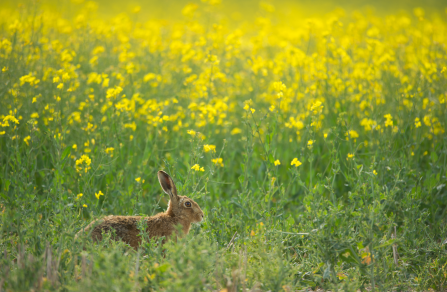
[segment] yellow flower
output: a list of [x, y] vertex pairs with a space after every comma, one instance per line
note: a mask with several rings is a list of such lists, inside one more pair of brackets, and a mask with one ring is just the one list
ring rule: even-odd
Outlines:
[[416, 118], [415, 121], [415, 126], [416, 128], [421, 127], [421, 123], [419, 118]]
[[32, 115], [29, 117], [34, 118], [36, 119], [39, 118], [39, 114], [38, 113], [35, 113], [31, 114]]
[[137, 13], [141, 11], [141, 6], [137, 6], [139, 5], [135, 6], [132, 10], [132, 13], [136, 14]]
[[113, 153], [114, 149], [113, 147], [109, 147], [105, 149], [105, 152], [111, 156], [109, 157], [113, 157]]
[[53, 83], [59, 83], [60, 81], [60, 77], [57, 76], [53, 78]]
[[8, 115], [3, 118], [3, 122], [5, 122], [10, 121], [16, 123], [14, 124], [19, 124], [19, 122], [15, 117], [11, 115]]
[[7, 132], [3, 131], [2, 131], [1, 130], [0, 135], [3, 135]]
[[312, 146], [315, 141], [316, 140], [309, 140], [307, 144], [307, 146]]
[[201, 169], [199, 165], [200, 164], [196, 164], [194, 165], [190, 168], [196, 171], [201, 171]]
[[65, 82], [71, 79], [70, 78], [70, 77], [68, 73], [64, 73], [62, 76], [63, 83], [64, 82]]
[[346, 137], [347, 135], [346, 140], [349, 140], [349, 138], [354, 139], [358, 138], [359, 136], [359, 134], [354, 130], [348, 130], [345, 134]]
[[135, 179], [135, 181], [140, 182], [141, 178], [142, 177], [139, 177]]
[[273, 85], [275, 90], [278, 91], [284, 91], [286, 88], [286, 86], [280, 81], [276, 82], [274, 82]]
[[98, 200], [102, 194], [103, 197], [105, 195], [100, 191], [97, 193], [95, 193], [95, 196]]
[[295, 167], [297, 167], [301, 165], [302, 163], [296, 158], [294, 158], [291, 163], [291, 165], [295, 165]]
[[393, 126], [393, 122], [391, 114], [386, 114], [384, 117], [386, 118], [385, 125], [386, 127], [391, 126], [391, 127]]
[[347, 160], [351, 159], [356, 155], [349, 153], [348, 153], [347, 158]]
[[234, 128], [230, 133], [231, 135], [235, 135], [240, 133], [243, 131], [239, 128]]
[[255, 111], [255, 109], [251, 108], [250, 109], [253, 114]]
[[85, 174], [86, 173], [91, 169], [90, 164], [91, 164], [91, 160], [87, 155], [83, 155], [75, 162], [76, 166], [76, 170], [81, 176], [82, 170]]
[[278, 159], [274, 161], [274, 165], [277, 166], [281, 164], [279, 160]]
[[195, 136], [196, 134], [196, 132], [192, 130], [187, 130], [187, 133], [192, 136]]
[[63, 89], [64, 85], [63, 83], [59, 83], [57, 87], [59, 89]]
[[88, 207], [87, 204], [83, 204], [83, 207], [86, 208]]
[[212, 159], [212, 161], [214, 164], [218, 164], [222, 167], [224, 166], [223, 161], [223, 159], [221, 158], [215, 158], [217, 159]]
[[373, 170], [373, 174], [376, 175], [377, 175], [377, 174], [376, 170]]
[[273, 105], [271, 105], [269, 109], [272, 113], [275, 109], [275, 106]]
[[204, 151], [206, 152], [213, 151], [211, 152], [216, 152], [216, 146], [214, 145], [210, 145], [206, 144], [205, 146], [204, 144]]
[[251, 108], [250, 107], [248, 103], [246, 104], [245, 105], [243, 109], [247, 111]]
[[423, 121], [426, 126], [431, 127], [432, 123], [431, 125], [431, 117], [429, 116], [424, 116]]
[[116, 88], [109, 88], [106, 93], [106, 98], [112, 98], [112, 97], [116, 98], [119, 93], [123, 90], [122, 87], [118, 86], [114, 87]]
[[77, 144], [73, 144], [72, 149], [76, 149], [75, 150], [77, 149]]
[[24, 138], [24, 142], [29, 146], [29, 142], [28, 141], [32, 138], [30, 136], [26, 136], [28, 137]]
[[324, 138], [327, 138], [328, 134], [326, 133], [324, 133]]
[[315, 115], [323, 109], [322, 102], [318, 101], [314, 102], [316, 103], [313, 103], [310, 109], [310, 111], [312, 111], [314, 115]]
[[77, 196], [78, 199], [82, 197], [83, 195], [83, 193], [79, 193]]

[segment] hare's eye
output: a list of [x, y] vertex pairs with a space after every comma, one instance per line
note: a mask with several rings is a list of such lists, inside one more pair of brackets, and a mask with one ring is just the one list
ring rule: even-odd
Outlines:
[[191, 207], [191, 202], [186, 202], [185, 205], [187, 207]]

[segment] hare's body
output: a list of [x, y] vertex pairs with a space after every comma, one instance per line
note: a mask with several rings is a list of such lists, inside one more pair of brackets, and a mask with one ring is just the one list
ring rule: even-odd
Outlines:
[[137, 216], [115, 216], [111, 215], [90, 223], [87, 227], [82, 230], [76, 236], [77, 238], [82, 231], [91, 232], [92, 240], [97, 241], [101, 241], [103, 232], [110, 233], [113, 229], [114, 240], [121, 240], [128, 244], [133, 248], [137, 249], [141, 241], [140, 232], [138, 229], [138, 221], [145, 220], [146, 226], [146, 230], [150, 238], [155, 237], [165, 237], [164, 242], [172, 236], [173, 232], [177, 231], [178, 225], [181, 225], [183, 234], [187, 235], [190, 229], [191, 223], [200, 222], [203, 218], [203, 213], [198, 204], [191, 199], [185, 196], [178, 196], [173, 180], [164, 171], [159, 171], [158, 175], [160, 183], [164, 191], [171, 197], [166, 212], [149, 217]]

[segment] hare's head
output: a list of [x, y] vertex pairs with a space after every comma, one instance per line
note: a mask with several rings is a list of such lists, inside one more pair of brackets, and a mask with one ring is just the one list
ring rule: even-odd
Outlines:
[[178, 217], [188, 221], [192, 223], [200, 222], [203, 220], [204, 214], [199, 205], [195, 201], [191, 199], [186, 196], [178, 196], [176, 188], [172, 178], [165, 172], [160, 170], [158, 173], [158, 178], [161, 186], [164, 192], [169, 195], [170, 199], [166, 213], [174, 217]]

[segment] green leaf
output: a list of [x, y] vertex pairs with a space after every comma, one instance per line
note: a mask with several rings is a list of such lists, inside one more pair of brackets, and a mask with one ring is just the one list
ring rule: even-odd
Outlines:
[[9, 191], [9, 187], [11, 183], [11, 181], [10, 180], [6, 180], [5, 183], [5, 190], [8, 191]]
[[274, 158], [272, 154], [270, 153], [268, 157], [271, 164], [272, 163], [273, 165], [274, 161]]
[[2, 193], [0, 193], [0, 196], [4, 198], [5, 200], [9, 202], [9, 197]]
[[398, 240], [394, 239], [390, 239], [390, 240], [380, 245], [373, 247], [376, 249], [384, 247], [387, 247], [393, 244]]
[[431, 152], [431, 156], [430, 154], [432, 162], [434, 162], [434, 163], [438, 160], [438, 156], [437, 156], [436, 152]]
[[64, 160], [71, 152], [72, 147], [71, 146], [67, 146], [64, 150], [61, 157], [61, 160]]

